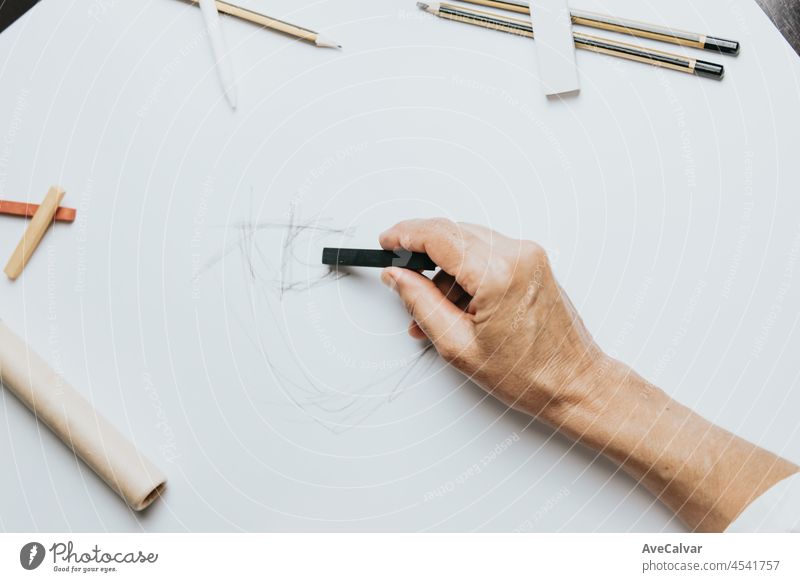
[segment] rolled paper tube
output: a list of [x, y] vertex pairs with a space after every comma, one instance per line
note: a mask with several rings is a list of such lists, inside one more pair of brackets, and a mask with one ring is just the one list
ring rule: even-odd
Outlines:
[[147, 459], [78, 392], [61, 378], [46, 362], [0, 321], [0, 379], [5, 387], [13, 393], [124, 500], [134, 511], [141, 511], [153, 503], [165, 488], [166, 480], [165, 475]]

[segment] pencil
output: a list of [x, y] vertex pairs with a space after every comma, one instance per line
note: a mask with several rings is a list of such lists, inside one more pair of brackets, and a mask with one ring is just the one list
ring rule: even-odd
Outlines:
[[[733, 55], [738, 55], [740, 48], [740, 42], [703, 34], [686, 31], [669, 27], [582, 10], [570, 9], [571, 20], [574, 24], [626, 34], [637, 37], [651, 39], [688, 47], [708, 50]], [[521, 0], [462, 0], [468, 3], [501, 9], [524, 14], [530, 14], [529, 3]]]
[[[222, 0], [216, 0], [217, 9], [221, 13], [227, 14], [258, 25], [287, 34], [296, 38], [313, 43], [318, 47], [333, 48], [341, 48], [340, 44], [321, 34], [312, 30], [277, 19], [249, 9], [238, 6]], [[187, 0], [197, 5], [200, 0]]]
[[422, 270], [436, 270], [436, 265], [426, 253], [418, 253], [402, 250], [395, 251], [364, 249], [334, 248], [323, 248], [322, 263], [326, 265], [341, 266], [375, 267], [379, 268], [390, 267], [397, 267]]
[[[574, 32], [573, 36], [576, 47], [582, 49], [661, 67], [699, 76], [717, 79], [722, 79], [724, 75], [724, 67], [718, 64], [676, 54], [651, 49], [600, 37]], [[430, 13], [442, 18], [527, 37], [534, 38], [533, 29], [530, 21], [508, 17], [503, 17], [495, 13], [470, 9], [446, 3], [430, 2], [418, 2], [418, 7]]]

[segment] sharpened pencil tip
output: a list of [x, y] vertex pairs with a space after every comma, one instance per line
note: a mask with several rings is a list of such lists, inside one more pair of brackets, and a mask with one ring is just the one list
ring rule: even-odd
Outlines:
[[429, 4], [422, 2], [417, 2], [417, 7], [421, 9], [426, 10], [429, 8]]
[[317, 34], [316, 41], [315, 39], [315, 44], [320, 47], [341, 49], [342, 45], [321, 34]]

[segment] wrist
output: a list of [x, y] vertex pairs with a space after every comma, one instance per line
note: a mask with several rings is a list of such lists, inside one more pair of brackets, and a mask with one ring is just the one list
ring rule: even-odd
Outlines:
[[798, 471], [795, 465], [714, 425], [668, 396], [621, 362], [606, 358], [588, 375], [580, 381], [579, 398], [565, 400], [548, 421], [572, 438], [600, 452], [615, 462], [668, 506], [694, 531], [722, 531], [754, 499], [774, 483]]
[[672, 401], [664, 392], [644, 379], [628, 366], [602, 353], [576, 380], [568, 396], [562, 399], [545, 420], [572, 438], [613, 458], [628, 456], [635, 449], [661, 412], [669, 407]]

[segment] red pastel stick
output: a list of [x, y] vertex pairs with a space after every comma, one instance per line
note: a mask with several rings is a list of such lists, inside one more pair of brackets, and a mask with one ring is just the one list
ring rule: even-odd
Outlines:
[[[0, 200], [0, 214], [27, 217], [32, 217], [40, 205], [20, 202], [8, 201]], [[73, 208], [59, 207], [55, 215], [55, 220], [63, 222], [73, 222], [76, 217], [76, 209]]]

